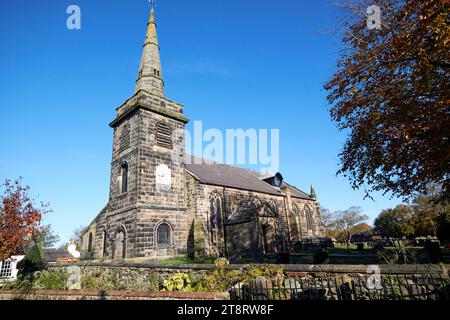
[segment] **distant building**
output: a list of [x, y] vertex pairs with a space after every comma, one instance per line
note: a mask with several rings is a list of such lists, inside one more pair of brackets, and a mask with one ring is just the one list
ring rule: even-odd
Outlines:
[[21, 255], [19, 256], [12, 256], [11, 258], [4, 261], [0, 261], [0, 286], [2, 282], [15, 280], [17, 277], [18, 272], [17, 265], [25, 256]]
[[259, 254], [277, 252], [280, 243], [299, 241], [325, 235], [319, 216], [319, 206], [314, 189], [308, 194], [283, 181], [281, 174], [264, 179], [254, 172], [222, 164], [186, 164], [185, 145], [185, 125], [189, 120], [183, 115], [183, 106], [165, 97], [164, 86], [154, 12], [152, 8], [149, 21], [134, 95], [116, 110], [116, 118], [109, 124], [114, 130], [109, 202], [88, 227], [83, 236], [82, 247], [82, 256], [98, 259], [116, 259], [146, 257], [164, 258], [185, 255], [245, 257], [256, 258]]

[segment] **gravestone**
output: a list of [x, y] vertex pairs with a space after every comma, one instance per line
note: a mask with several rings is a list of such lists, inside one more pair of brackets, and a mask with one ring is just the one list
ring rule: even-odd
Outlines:
[[66, 286], [68, 290], [81, 290], [81, 268], [78, 266], [70, 266], [66, 268], [66, 271], [69, 275], [68, 280], [67, 278]]

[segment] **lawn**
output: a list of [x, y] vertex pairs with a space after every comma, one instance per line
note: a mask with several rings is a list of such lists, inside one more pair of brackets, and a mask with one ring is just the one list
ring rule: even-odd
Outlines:
[[[377, 257], [371, 247], [366, 246], [363, 251], [357, 251], [356, 245], [350, 245], [348, 250], [345, 245], [339, 245], [334, 248], [328, 248], [329, 256], [329, 264], [335, 264], [342, 265], [346, 264], [353, 265], [363, 265], [378, 264], [379, 262]], [[178, 257], [160, 261], [158, 263], [166, 265], [198, 264], [214, 264], [216, 258], [199, 258], [193, 259], [185, 257]], [[297, 254], [291, 254], [291, 264], [313, 264], [313, 258], [314, 250], [309, 249]], [[450, 263], [450, 249], [446, 248], [441, 248], [444, 256], [444, 263]], [[407, 250], [415, 255], [416, 255], [424, 248], [418, 247], [408, 247]], [[263, 263], [275, 264], [276, 258], [271, 259], [265, 259]], [[251, 263], [251, 261], [242, 261], [242, 264]], [[388, 250], [397, 250], [393, 247], [384, 249]]]
[[178, 258], [173, 258], [165, 260], [162, 260], [157, 263], [161, 264], [172, 265], [193, 264], [214, 264], [215, 260], [214, 258], [197, 258], [193, 259], [186, 257], [176, 257]]

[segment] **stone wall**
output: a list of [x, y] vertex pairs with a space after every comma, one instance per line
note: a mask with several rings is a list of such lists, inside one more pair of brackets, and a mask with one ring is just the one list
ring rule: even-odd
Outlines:
[[[80, 263], [78, 265], [50, 267], [48, 271], [66, 270], [70, 275], [66, 288], [73, 289], [66, 291], [33, 291], [26, 294], [15, 291], [0, 291], [0, 299], [49, 300], [110, 300], [192, 299], [225, 299], [253, 300], [273, 298], [276, 293], [278, 299], [308, 300], [312, 298], [321, 300], [398, 299], [431, 299], [436, 300], [444, 298], [449, 285], [448, 276], [448, 266], [424, 265], [379, 265], [383, 288], [377, 291], [370, 291], [367, 286], [372, 273], [369, 266], [355, 265], [280, 265], [272, 266], [272, 272], [267, 273], [267, 265], [230, 265], [225, 268], [225, 272], [230, 272], [226, 278], [231, 279], [226, 286], [228, 293], [201, 293], [161, 292], [161, 284], [174, 274], [183, 273], [191, 275], [191, 279], [207, 279], [212, 284], [223, 280], [223, 273], [213, 273], [217, 268], [213, 265], [176, 265], [172, 266], [153, 264], [119, 263], [97, 263], [88, 265]], [[271, 291], [274, 286], [283, 289]], [[222, 284], [219, 291], [225, 291]], [[218, 290], [212, 286], [210, 291]], [[261, 276], [263, 269], [266, 275]]]
[[229, 293], [195, 293], [173, 292], [135, 292], [113, 291], [104, 292], [94, 291], [56, 291], [41, 290], [37, 291], [32, 291], [25, 294], [18, 291], [0, 291], [0, 300], [229, 300]]

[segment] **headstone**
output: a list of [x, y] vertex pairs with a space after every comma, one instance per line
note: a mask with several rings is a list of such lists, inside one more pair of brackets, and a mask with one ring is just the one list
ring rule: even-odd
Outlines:
[[219, 259], [215, 260], [215, 266], [218, 268], [222, 268], [220, 269], [224, 268], [229, 265], [230, 262], [225, 258], [217, 258]]
[[81, 290], [81, 268], [78, 266], [68, 266], [70, 267], [66, 268], [66, 272], [68, 272], [69, 276], [66, 283], [68, 290]]

